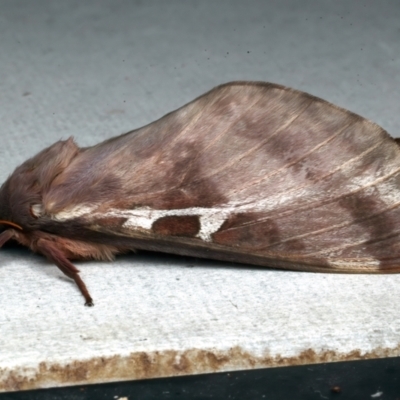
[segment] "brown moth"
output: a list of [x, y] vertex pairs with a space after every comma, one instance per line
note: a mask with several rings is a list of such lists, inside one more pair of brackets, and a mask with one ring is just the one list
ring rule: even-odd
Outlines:
[[353, 113], [308, 94], [270, 83], [234, 82], [219, 86], [179, 109], [146, 126], [88, 148], [79, 148], [72, 139], [55, 143], [18, 167], [2, 186], [0, 192], [0, 246], [12, 239], [45, 256], [76, 282], [88, 305], [92, 305], [92, 298], [70, 259], [111, 260], [116, 254], [135, 249], [141, 249], [246, 263], [269, 267], [297, 270], [376, 273], [381, 272], [400, 272], [400, 150], [395, 141], [379, 126]]

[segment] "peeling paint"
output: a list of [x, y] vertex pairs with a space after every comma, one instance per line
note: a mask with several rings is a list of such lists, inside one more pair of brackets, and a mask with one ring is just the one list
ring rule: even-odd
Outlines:
[[394, 348], [378, 348], [370, 352], [362, 352], [358, 350], [354, 350], [348, 353], [338, 353], [333, 350], [327, 350], [318, 352], [312, 349], [306, 349], [296, 356], [288, 357], [266, 355], [256, 356], [238, 346], [223, 351], [210, 349], [209, 350], [191, 349], [184, 351], [171, 350], [148, 352], [134, 352], [126, 356], [117, 355], [108, 357], [99, 357], [86, 360], [76, 360], [62, 365], [57, 363], [50, 364], [44, 361], [38, 364], [36, 368], [0, 369], [0, 392], [13, 391], [53, 387], [87, 384], [177, 376], [250, 369], [299, 365], [332, 362], [391, 357], [400, 356], [400, 345]]

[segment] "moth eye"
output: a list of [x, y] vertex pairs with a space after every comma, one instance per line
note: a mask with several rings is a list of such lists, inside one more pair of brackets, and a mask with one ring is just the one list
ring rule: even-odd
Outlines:
[[31, 205], [30, 210], [31, 215], [35, 218], [38, 218], [42, 216], [43, 212], [43, 208], [42, 204], [33, 204], [35, 205]]

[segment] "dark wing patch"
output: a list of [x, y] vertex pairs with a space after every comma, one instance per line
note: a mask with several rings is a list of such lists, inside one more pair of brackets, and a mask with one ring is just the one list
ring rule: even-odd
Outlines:
[[280, 240], [280, 231], [278, 225], [270, 218], [264, 219], [259, 223], [254, 226], [254, 222], [259, 220], [264, 215], [259, 213], [250, 212], [248, 213], [232, 214], [222, 225], [218, 231], [212, 235], [213, 242], [223, 245], [234, 246], [239, 246], [245, 248], [255, 249], [269, 245]]
[[176, 236], [193, 237], [197, 235], [200, 229], [200, 224], [199, 217], [195, 215], [191, 216], [168, 216], [160, 218], [154, 222], [152, 226], [152, 230], [154, 233], [159, 235]]

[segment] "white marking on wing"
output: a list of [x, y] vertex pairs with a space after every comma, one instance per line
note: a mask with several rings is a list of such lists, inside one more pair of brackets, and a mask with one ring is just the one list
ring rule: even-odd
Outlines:
[[[93, 218], [100, 217], [114, 217], [127, 219], [123, 226], [125, 228], [138, 228], [150, 230], [154, 222], [161, 218], [173, 216], [198, 216], [200, 221], [200, 230], [196, 236], [205, 241], [212, 241], [211, 235], [217, 232], [230, 215], [239, 213], [254, 212], [265, 212], [280, 206], [289, 201], [293, 201], [295, 196], [285, 196], [281, 194], [280, 195], [267, 198], [260, 200], [250, 200], [244, 204], [231, 202], [220, 206], [207, 208], [205, 207], [196, 207], [166, 210], [158, 210], [147, 207], [136, 208], [131, 210], [111, 209], [105, 213], [98, 214], [98, 213], [93, 214]], [[300, 196], [305, 194], [301, 192]]]
[[230, 214], [220, 213], [217, 214], [209, 215], [202, 215], [200, 218], [200, 225], [201, 227], [199, 232], [196, 236], [200, 238], [205, 241], [212, 241], [211, 235], [219, 230], [222, 225], [228, 217]]
[[353, 267], [364, 268], [374, 267], [378, 268], [380, 265], [380, 261], [372, 258], [361, 258], [359, 261], [355, 260], [348, 260], [344, 259], [342, 260], [338, 259], [332, 260], [328, 260], [329, 265], [336, 268], [342, 269], [355, 268]]
[[51, 215], [51, 218], [58, 221], [65, 221], [73, 219], [92, 213], [98, 206], [92, 206], [84, 205], [80, 204], [71, 208], [64, 209], [64, 210], [57, 213]]
[[219, 230], [223, 223], [233, 214], [251, 212], [266, 212], [284, 205], [285, 203], [294, 201], [299, 196], [304, 196], [304, 190], [295, 195], [287, 196], [283, 194], [268, 197], [263, 199], [251, 198], [245, 203], [233, 202], [223, 205], [215, 207], [196, 207], [166, 210], [159, 210], [148, 207], [141, 207], [129, 210], [117, 209], [110, 209], [105, 212], [94, 212], [99, 205], [79, 205], [52, 215], [52, 219], [59, 221], [65, 221], [90, 215], [90, 219], [113, 217], [127, 219], [123, 226], [125, 228], [138, 228], [147, 230], [151, 230], [153, 223], [159, 219], [164, 217], [177, 216], [198, 216], [200, 223], [200, 230], [196, 236], [205, 241], [212, 241], [211, 235]]
[[[100, 216], [109, 217], [125, 218], [127, 219], [123, 226], [125, 228], [138, 228], [150, 230], [154, 222], [161, 218], [175, 216], [198, 216], [200, 221], [200, 230], [196, 236], [205, 241], [211, 241], [211, 235], [217, 231], [228, 217], [234, 210], [232, 207], [217, 207], [207, 208], [197, 207], [181, 209], [163, 210], [157, 210], [146, 207], [142, 207], [131, 210], [125, 210], [113, 209]], [[95, 214], [94, 217], [99, 216]]]

